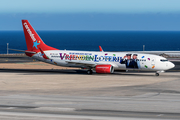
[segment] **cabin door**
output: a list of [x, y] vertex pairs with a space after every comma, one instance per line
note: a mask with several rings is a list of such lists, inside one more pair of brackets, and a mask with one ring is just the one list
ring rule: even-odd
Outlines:
[[155, 58], [152, 58], [151, 63], [153, 65], [155, 65]]

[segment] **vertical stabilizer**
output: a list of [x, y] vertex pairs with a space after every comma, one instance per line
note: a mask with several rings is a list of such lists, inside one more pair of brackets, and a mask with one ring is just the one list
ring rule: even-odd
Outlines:
[[39, 48], [43, 49], [44, 51], [49, 50], [57, 50], [57, 49], [46, 45], [36, 32], [33, 28], [28, 21], [29, 20], [22, 20], [22, 23], [25, 37], [26, 41], [27, 49], [29, 51], [40, 52], [40, 49]]

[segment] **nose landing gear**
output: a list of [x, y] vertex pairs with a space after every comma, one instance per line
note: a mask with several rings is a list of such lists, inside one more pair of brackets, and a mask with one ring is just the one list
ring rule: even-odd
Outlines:
[[159, 76], [159, 72], [160, 73], [166, 72], [162, 70], [163, 71], [158, 71], [154, 74], [157, 76]]

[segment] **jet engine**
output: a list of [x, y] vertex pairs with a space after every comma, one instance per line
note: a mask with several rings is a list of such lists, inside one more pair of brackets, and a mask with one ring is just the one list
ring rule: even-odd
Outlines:
[[114, 71], [114, 69], [112, 65], [106, 64], [102, 64], [100, 65], [96, 65], [95, 69], [96, 71], [96, 73], [113, 73]]

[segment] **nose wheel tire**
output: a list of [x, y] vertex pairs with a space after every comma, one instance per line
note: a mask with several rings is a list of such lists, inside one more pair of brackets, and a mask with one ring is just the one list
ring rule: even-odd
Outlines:
[[156, 76], [159, 76], [159, 73], [155, 73]]
[[88, 74], [92, 74], [92, 70], [88, 70], [87, 73]]

